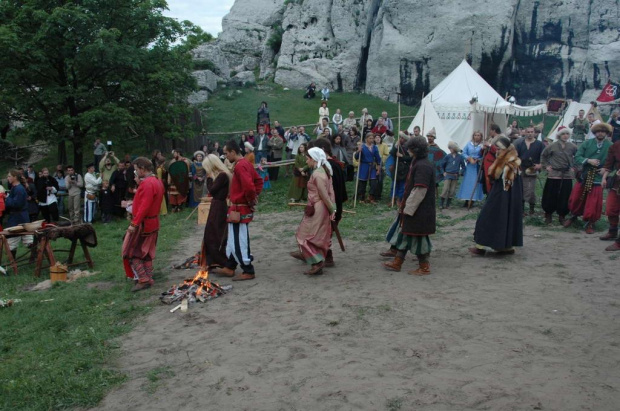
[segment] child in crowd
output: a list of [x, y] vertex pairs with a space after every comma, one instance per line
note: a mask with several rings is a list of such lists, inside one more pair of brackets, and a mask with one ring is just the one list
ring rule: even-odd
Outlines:
[[111, 217], [114, 212], [114, 196], [109, 186], [109, 180], [104, 180], [99, 194], [100, 196], [100, 200], [101, 218], [103, 223], [106, 224], [111, 221]]
[[464, 172], [466, 167], [465, 158], [461, 153], [460, 155], [461, 150], [457, 143], [451, 141], [448, 145], [450, 153], [443, 158], [441, 165], [441, 169], [443, 173], [444, 179], [440, 202], [440, 209], [450, 208], [451, 201], [455, 194], [458, 183], [459, 176]]
[[270, 183], [267, 165], [267, 158], [263, 157], [257, 170], [259, 175], [263, 180], [264, 181], [263, 188], [264, 190], [272, 188]]

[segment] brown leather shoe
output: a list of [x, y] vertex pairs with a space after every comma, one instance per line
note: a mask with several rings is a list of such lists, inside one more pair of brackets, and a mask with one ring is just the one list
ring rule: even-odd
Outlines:
[[586, 225], [585, 232], [587, 234], [594, 234], [595, 232], [595, 230], [593, 224], [589, 223]]
[[400, 272], [404, 259], [401, 257], [395, 257], [393, 261], [383, 263], [384, 268], [390, 271]]
[[545, 224], [547, 225], [551, 225], [552, 223], [552, 215], [548, 213], [546, 213], [545, 216]]
[[290, 252], [289, 255], [294, 258], [299, 260], [305, 262], [305, 260], [301, 252], [297, 251], [293, 251], [295, 252]]
[[605, 248], [605, 251], [620, 251], [620, 243], [616, 241], [611, 245]]
[[232, 281], [242, 281], [251, 280], [255, 279], [255, 275], [253, 274], [246, 273], [242, 273], [232, 278]]
[[148, 282], [144, 282], [140, 283], [141, 282], [138, 283], [132, 287], [131, 292], [138, 292], [144, 290], [145, 290], [151, 287], [152, 283]]
[[312, 265], [310, 270], [306, 271], [304, 274], [311, 276], [323, 274], [323, 269], [325, 265], [324, 262], [319, 262], [321, 263], [314, 264]]
[[387, 257], [392, 258], [396, 257], [397, 253], [397, 250], [395, 249], [390, 249], [388, 250], [380, 253], [380, 256], [383, 257]]
[[604, 241], [614, 241], [618, 237], [618, 233], [617, 229], [616, 231], [609, 230], [606, 234], [598, 238], [601, 240]]
[[471, 247], [467, 250], [473, 255], [483, 256], [486, 255], [486, 250], [477, 248], [478, 247]]
[[212, 273], [216, 275], [228, 277], [233, 277], [235, 274], [235, 270], [231, 269], [227, 267], [220, 267], [222, 268], [215, 269]]
[[428, 275], [431, 273], [430, 268], [430, 263], [428, 262], [421, 262], [419, 263], [419, 267], [418, 269], [409, 271], [409, 274], [419, 276]]
[[576, 221], [576, 217], [572, 217], [567, 219], [566, 219], [563, 224], [564, 227], [567, 228], [571, 227], [574, 222]]

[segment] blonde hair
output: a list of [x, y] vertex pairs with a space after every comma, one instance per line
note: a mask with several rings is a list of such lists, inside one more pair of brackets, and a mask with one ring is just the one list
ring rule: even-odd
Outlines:
[[222, 162], [216, 155], [212, 154], [208, 154], [202, 161], [202, 165], [206, 171], [207, 175], [212, 174], [216, 176], [220, 173], [225, 173], [228, 178], [230, 183], [232, 179], [232, 175], [229, 169]]
[[481, 138], [480, 142], [482, 142], [484, 139], [484, 134], [479, 130], [475, 130], [472, 134], [471, 140], [472, 142], [474, 141], [474, 137], [476, 134], [480, 134]]

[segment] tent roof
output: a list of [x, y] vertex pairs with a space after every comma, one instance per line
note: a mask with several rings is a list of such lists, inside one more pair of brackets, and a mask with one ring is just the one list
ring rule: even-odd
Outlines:
[[[503, 98], [468, 64], [466, 60], [463, 60], [456, 69], [455, 69], [426, 96], [438, 110], [462, 110], [492, 112], [504, 114], [521, 115], [531, 115], [540, 114], [546, 112], [546, 105], [542, 104], [537, 106], [527, 107], [512, 104]], [[470, 102], [474, 97], [477, 101], [473, 107]]]
[[413, 128], [416, 126], [420, 127], [422, 136], [425, 136], [433, 128], [435, 128], [437, 138], [435, 142], [442, 149], [447, 152], [449, 151], [447, 146], [452, 137], [449, 133], [447, 133], [432, 103], [428, 100], [424, 99], [421, 103], [421, 105], [414, 119], [408, 128], [409, 133], [413, 133]]

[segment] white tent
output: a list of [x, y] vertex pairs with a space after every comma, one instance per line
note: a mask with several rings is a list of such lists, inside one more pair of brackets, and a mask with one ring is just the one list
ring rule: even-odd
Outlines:
[[507, 101], [498, 94], [464, 59], [460, 65], [441, 82], [423, 99], [420, 109], [409, 127], [409, 132], [413, 132], [414, 126], [419, 126], [424, 134], [434, 126], [437, 134], [436, 143], [447, 152], [448, 141], [455, 141], [462, 148], [470, 140], [474, 130], [481, 130], [485, 134], [491, 121], [504, 130], [507, 124], [508, 116], [531, 116], [546, 112], [546, 104], [529, 107], [518, 106]]
[[557, 138], [557, 129], [562, 126], [568, 127], [575, 117], [577, 117], [580, 110], [585, 110], [585, 117], [591, 112], [595, 113], [596, 119], [602, 120], [602, 118], [597, 108], [596, 108], [591, 104], [580, 103], [575, 101], [571, 101], [558, 122], [554, 126], [549, 135], [547, 136], [555, 141]]

